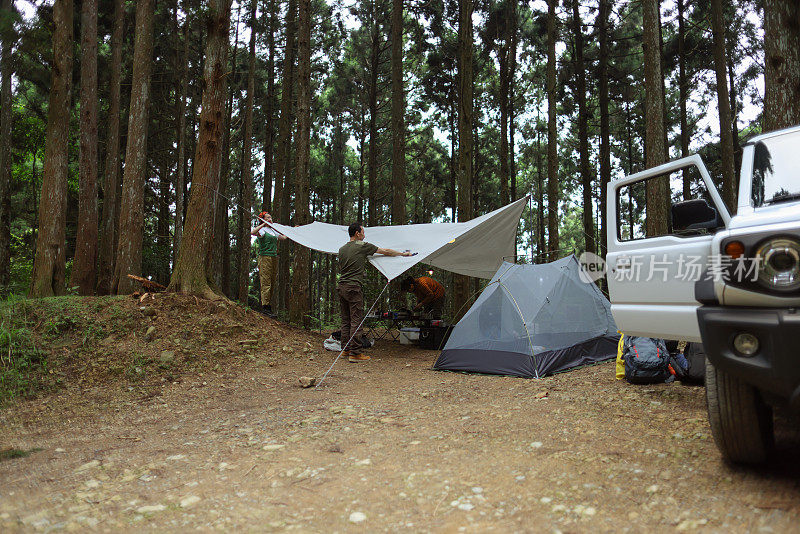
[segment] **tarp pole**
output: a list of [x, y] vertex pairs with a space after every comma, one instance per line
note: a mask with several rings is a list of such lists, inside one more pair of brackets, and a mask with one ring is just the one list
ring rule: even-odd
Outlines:
[[325, 373], [317, 384], [316, 383], [315, 389], [319, 387], [328, 375], [335, 365], [340, 357], [344, 353], [345, 349], [352, 340], [363, 324], [367, 317], [371, 312], [378, 300], [379, 300], [391, 281], [388, 279], [386, 284], [377, 297], [373, 303], [368, 311], [364, 315], [361, 322], [355, 330], [351, 335], [350, 339], [346, 343], [342, 345], [342, 349], [333, 362], [329, 368]]

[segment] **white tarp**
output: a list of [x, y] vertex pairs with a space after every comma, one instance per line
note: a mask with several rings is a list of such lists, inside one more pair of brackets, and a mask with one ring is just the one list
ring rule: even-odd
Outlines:
[[[365, 227], [365, 240], [379, 247], [401, 251], [409, 250], [418, 254], [410, 257], [388, 257], [379, 255], [369, 256], [369, 261], [389, 280], [396, 278], [416, 264], [420, 262], [460, 274], [489, 279], [493, 276], [505, 258], [513, 257], [515, 253], [515, 238], [520, 217], [527, 201], [526, 197], [499, 209], [466, 222], [450, 223], [437, 223], [391, 226]], [[300, 245], [326, 253], [337, 254], [340, 247], [349, 240], [347, 227], [319, 222], [315, 222], [304, 226], [294, 227], [277, 224], [271, 226]]]

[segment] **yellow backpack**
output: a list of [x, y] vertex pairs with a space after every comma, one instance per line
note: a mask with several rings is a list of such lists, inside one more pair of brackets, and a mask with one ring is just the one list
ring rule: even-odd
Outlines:
[[625, 378], [625, 368], [623, 358], [623, 340], [624, 334], [620, 333], [620, 339], [618, 345], [617, 357], [616, 362], [616, 379], [621, 380]]

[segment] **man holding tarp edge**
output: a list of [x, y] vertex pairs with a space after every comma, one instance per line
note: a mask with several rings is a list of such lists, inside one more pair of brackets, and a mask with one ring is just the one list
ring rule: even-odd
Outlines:
[[259, 271], [261, 292], [260, 296], [262, 312], [273, 317], [272, 309], [270, 304], [272, 292], [273, 283], [277, 269], [277, 247], [278, 241], [288, 239], [283, 235], [271, 228], [272, 218], [268, 212], [264, 211], [259, 214], [258, 219], [262, 222], [258, 226], [251, 231], [251, 235], [256, 237], [256, 242], [258, 249], [258, 267]]
[[341, 320], [341, 341], [347, 344], [342, 347], [349, 361], [354, 363], [370, 360], [370, 357], [361, 353], [360, 330], [364, 314], [363, 290], [362, 289], [364, 272], [368, 256], [379, 254], [387, 256], [413, 256], [410, 251], [399, 252], [392, 249], [380, 248], [373, 244], [364, 241], [365, 233], [361, 224], [353, 223], [348, 228], [350, 240], [338, 250], [339, 270], [340, 274], [337, 289], [340, 298]]

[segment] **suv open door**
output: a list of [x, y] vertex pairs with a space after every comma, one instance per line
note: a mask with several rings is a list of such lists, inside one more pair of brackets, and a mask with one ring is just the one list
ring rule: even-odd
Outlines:
[[[711, 244], [714, 233], [728, 225], [730, 216], [701, 158], [693, 155], [611, 182], [607, 194], [608, 283], [612, 313], [619, 328], [624, 334], [701, 342], [696, 313], [699, 303], [695, 300], [694, 283], [702, 278], [715, 275], [716, 268], [711, 257]], [[667, 214], [666, 231], [647, 233], [647, 217], [658, 213]], [[660, 188], [661, 195], [651, 195], [647, 188]], [[659, 206], [652, 200], [661, 198]]]

